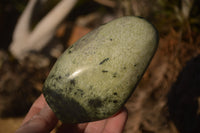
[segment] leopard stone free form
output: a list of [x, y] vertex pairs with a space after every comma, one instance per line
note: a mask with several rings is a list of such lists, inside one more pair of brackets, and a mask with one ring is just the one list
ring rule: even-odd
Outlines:
[[156, 30], [152, 24], [142, 18], [130, 16], [131, 17], [124, 17], [116, 19], [106, 24], [101, 26], [83, 37], [65, 51], [57, 61], [51, 71], [45, 82], [43, 89], [43, 93], [47, 102], [60, 120], [65, 123], [80, 123], [99, 120], [107, 118], [117, 113], [131, 95], [146, 69], [157, 48], [158, 40], [158, 35]]

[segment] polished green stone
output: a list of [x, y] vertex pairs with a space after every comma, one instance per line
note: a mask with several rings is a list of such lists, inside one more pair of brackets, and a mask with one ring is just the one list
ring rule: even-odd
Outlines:
[[87, 34], [66, 50], [57, 61], [51, 71], [45, 82], [43, 89], [43, 92], [47, 102], [60, 120], [65, 123], [79, 123], [100, 120], [109, 117], [118, 112], [130, 96], [136, 87], [137, 84], [141, 78], [154, 54], [157, 48], [158, 40], [158, 34], [154, 26], [144, 19], [137, 17], [130, 16], [116, 19], [106, 24]]

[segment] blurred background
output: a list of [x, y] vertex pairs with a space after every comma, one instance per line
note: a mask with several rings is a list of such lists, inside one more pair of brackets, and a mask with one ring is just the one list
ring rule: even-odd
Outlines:
[[139, 84], [136, 90], [126, 104], [129, 112], [129, 117], [125, 128], [124, 133], [195, 133], [200, 132], [200, 55], [200, 19], [200, 0], [1, 0], [0, 3], [0, 132], [8, 133], [13, 132], [19, 127], [25, 115], [36, 98], [40, 95], [45, 79], [56, 60], [62, 53], [66, 49], [81, 37], [90, 31], [105, 23], [118, 17], [131, 15], [143, 17], [153, 23], [158, 30], [160, 38], [158, 49], [151, 63]]

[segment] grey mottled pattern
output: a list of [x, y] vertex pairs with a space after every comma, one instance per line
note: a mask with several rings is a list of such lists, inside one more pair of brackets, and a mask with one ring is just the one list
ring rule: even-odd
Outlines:
[[78, 123], [98, 120], [106, 118], [116, 113], [123, 105], [131, 95], [138, 82], [141, 78], [157, 48], [158, 38], [157, 32], [153, 26], [144, 19], [136, 17], [122, 17], [106, 24], [87, 34], [65, 51], [55, 64], [46, 80], [43, 88], [43, 92], [47, 102], [59, 119], [66, 123]]

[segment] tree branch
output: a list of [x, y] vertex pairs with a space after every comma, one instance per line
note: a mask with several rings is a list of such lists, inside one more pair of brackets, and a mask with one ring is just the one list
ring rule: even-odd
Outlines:
[[15, 35], [14, 33], [13, 41], [10, 47], [10, 50], [13, 55], [18, 59], [22, 59], [31, 51], [38, 51], [45, 47], [46, 44], [48, 43], [55, 33], [56, 30], [59, 25], [74, 6], [76, 4], [77, 0], [63, 0], [61, 1], [38, 23], [32, 32], [30, 32], [30, 25], [31, 17], [34, 7], [37, 2], [37, 0], [30, 0], [28, 5], [24, 12], [20, 18], [20, 19], [15, 30]]
[[29, 30], [31, 17], [35, 4], [36, 6], [37, 0], [30, 0], [22, 15], [20, 17], [15, 28], [15, 30], [13, 34], [13, 41], [16, 41], [20, 39], [24, 39], [24, 37], [27, 37], [30, 33], [30, 28]]

